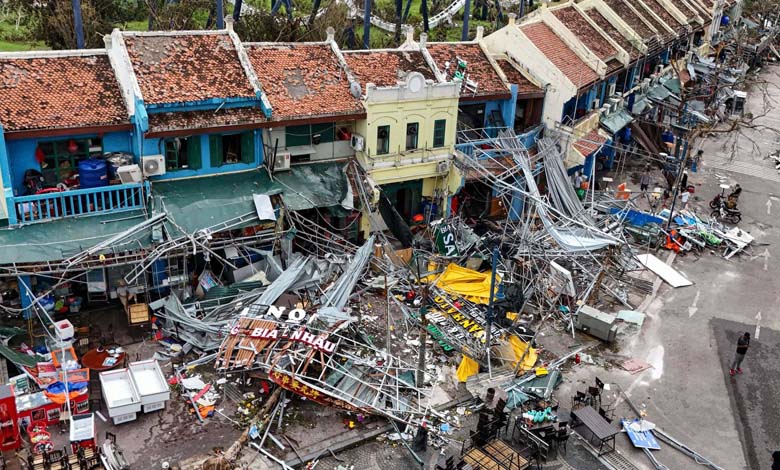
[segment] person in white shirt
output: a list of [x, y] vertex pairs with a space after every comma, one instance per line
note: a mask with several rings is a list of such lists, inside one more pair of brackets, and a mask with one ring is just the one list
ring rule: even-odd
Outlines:
[[682, 193], [680, 197], [681, 197], [682, 207], [683, 210], [687, 209], [687, 207], [690, 195], [689, 191], [685, 188]]

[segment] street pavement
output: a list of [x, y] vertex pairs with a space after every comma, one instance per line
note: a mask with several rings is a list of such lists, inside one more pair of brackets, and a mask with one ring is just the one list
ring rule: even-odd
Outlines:
[[[664, 284], [646, 311], [648, 317], [641, 333], [622, 342], [620, 354], [652, 363], [653, 368], [635, 376], [619, 370], [598, 371], [602, 380], [618, 383], [626, 390], [634, 403], [646, 409], [647, 419], [726, 470], [763, 470], [771, 467], [771, 450], [780, 450], [780, 363], [777, 359], [780, 319], [776, 307], [780, 293], [780, 229], [777, 222], [780, 211], [780, 177], [767, 155], [780, 148], [777, 135], [763, 128], [741, 130], [736, 153], [732, 151], [733, 136], [721, 135], [709, 138], [694, 147], [704, 149], [704, 160], [699, 172], [691, 174], [689, 180], [697, 186], [691, 206], [701, 215], [709, 215], [708, 202], [719, 190], [720, 177], [730, 184], [738, 183], [744, 188], [739, 204], [744, 216], [739, 227], [757, 238], [750, 252], [727, 260], [715, 251], [678, 257], [673, 266], [694, 282], [693, 286], [674, 289]], [[734, 354], [737, 331], [758, 331], [761, 337], [754, 341], [751, 361], [744, 374], [733, 379], [728, 376], [727, 363]], [[662, 444], [662, 449], [653, 455], [670, 469], [681, 470], [703, 468], [682, 453]], [[750, 94], [747, 109], [758, 115], [770, 104], [780, 103], [780, 89], [771, 85], [768, 100], [759, 93]], [[618, 439], [620, 449], [639, 468], [653, 468], [643, 454], [633, 449], [626, 438]], [[780, 128], [775, 112], [770, 112], [760, 123]], [[780, 79], [773, 68], [767, 76], [780, 84]], [[756, 152], [751, 141], [760, 142], [761, 152]], [[617, 413], [632, 415], [624, 405]]]

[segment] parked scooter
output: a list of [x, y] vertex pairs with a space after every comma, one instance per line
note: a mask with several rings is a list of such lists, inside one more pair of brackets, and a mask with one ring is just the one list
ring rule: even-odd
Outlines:
[[737, 224], [741, 221], [741, 212], [736, 207], [732, 209], [728, 208], [726, 202], [723, 198], [719, 198], [719, 207], [713, 211], [710, 216], [722, 222]]

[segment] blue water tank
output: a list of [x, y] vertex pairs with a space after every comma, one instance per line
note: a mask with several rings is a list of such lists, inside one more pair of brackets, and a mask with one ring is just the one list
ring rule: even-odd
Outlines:
[[80, 188], [85, 189], [107, 186], [109, 182], [106, 163], [104, 160], [92, 159], [82, 160], [78, 165]]
[[728, 26], [730, 22], [730, 19], [728, 15], [723, 15], [721, 18], [721, 26]]

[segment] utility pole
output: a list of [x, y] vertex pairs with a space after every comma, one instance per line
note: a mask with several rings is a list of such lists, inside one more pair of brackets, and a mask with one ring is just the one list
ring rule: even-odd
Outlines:
[[[424, 385], [424, 380], [426, 357], [427, 329], [427, 320], [426, 316], [429, 291], [429, 287], [427, 283], [423, 288], [421, 306], [419, 311], [421, 324], [420, 341], [417, 369], [416, 383], [418, 388], [422, 388]], [[416, 259], [417, 278], [418, 286], [421, 282], [419, 260]]]
[[[672, 203], [668, 220], [667, 219], [666, 230], [668, 232], [673, 219], [674, 211], [679, 190], [682, 175], [685, 169], [687, 163], [688, 153], [688, 147], [689, 143], [687, 139], [681, 142], [684, 134], [686, 134], [689, 129], [679, 124], [671, 126], [678, 131], [677, 141], [675, 147], [675, 160], [679, 162], [679, 166], [675, 180]], [[681, 145], [683, 154], [681, 159], [679, 154]]]
[[490, 287], [488, 308], [486, 318], [486, 338], [487, 358], [489, 378], [492, 379], [491, 350], [492, 328], [495, 313], [494, 310], [494, 296], [496, 276], [498, 258], [499, 248], [497, 243], [493, 248], [492, 259], [492, 266]]
[[76, 37], [76, 43], [78, 49], [85, 49], [85, 39], [84, 35], [83, 22], [81, 10], [81, 0], [72, 0], [72, 6], [74, 18], [74, 25]]
[[224, 29], [224, 5], [223, 0], [216, 0], [216, 21], [217, 29], [220, 30]]

